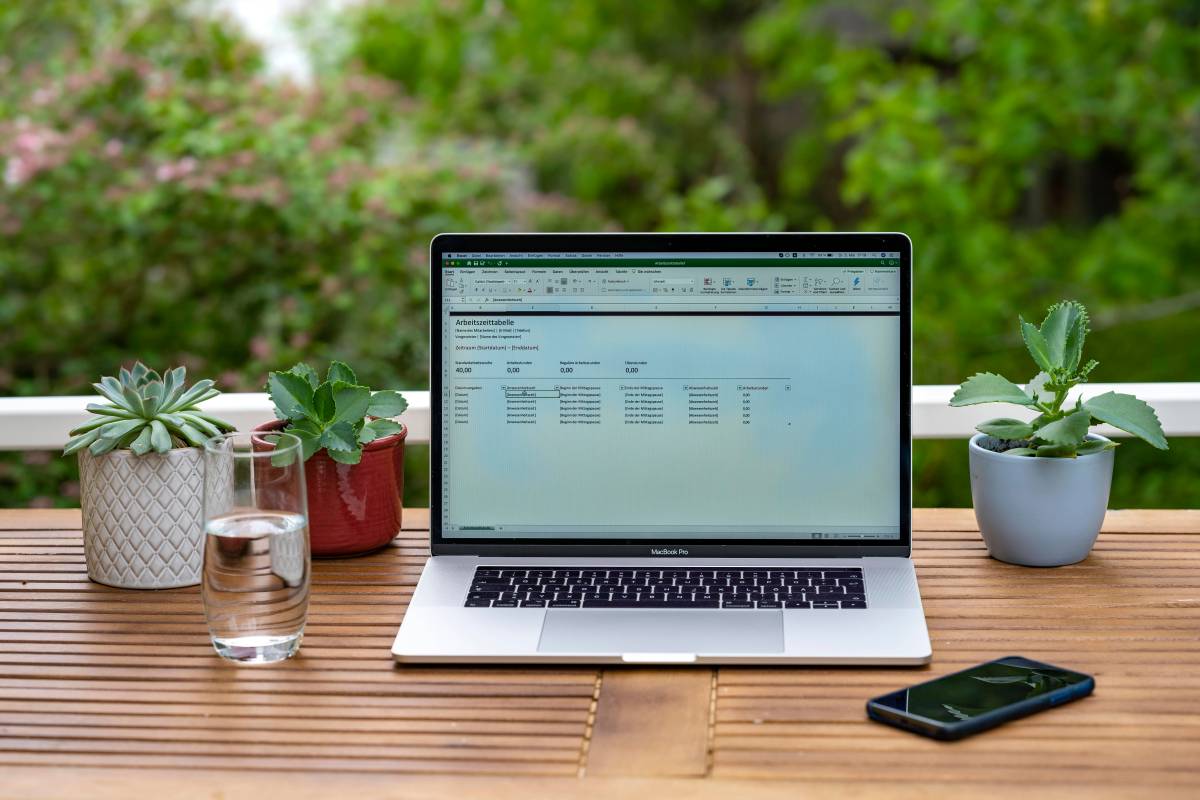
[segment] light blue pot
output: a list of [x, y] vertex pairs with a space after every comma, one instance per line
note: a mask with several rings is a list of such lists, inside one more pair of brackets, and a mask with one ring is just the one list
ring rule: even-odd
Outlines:
[[[1010, 563], [1027, 566], [1061, 566], [1075, 563], [1087, 557], [1100, 531], [1108, 504], [1115, 451], [1110, 449], [1072, 459], [1010, 456], [986, 450], [977, 444], [984, 434], [976, 434], [969, 442], [969, 463], [974, 510], [981, 533], [992, 557]], [[1094, 433], [1088, 439], [1108, 441]]]

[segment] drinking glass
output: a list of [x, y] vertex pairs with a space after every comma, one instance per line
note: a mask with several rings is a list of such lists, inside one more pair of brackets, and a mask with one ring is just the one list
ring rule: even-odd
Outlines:
[[293, 656], [299, 649], [307, 615], [310, 575], [310, 553], [305, 483], [300, 439], [288, 433], [255, 432], [226, 434], [210, 438], [204, 446], [205, 478], [204, 507], [205, 533], [202, 590], [206, 619], [214, 649], [224, 658], [239, 663], [274, 663]]

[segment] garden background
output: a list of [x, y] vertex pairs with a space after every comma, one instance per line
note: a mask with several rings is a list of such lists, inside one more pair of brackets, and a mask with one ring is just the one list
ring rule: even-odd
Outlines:
[[[0, 395], [85, 394], [91, 381], [138, 357], [157, 368], [182, 364], [228, 391], [261, 391], [267, 371], [299, 360], [345, 359], [376, 388], [427, 388], [427, 243], [434, 233], [455, 230], [904, 230], [915, 246], [915, 381], [952, 384], [979, 369], [1032, 378], [1016, 329], [1017, 314], [1039, 320], [1049, 302], [1071, 296], [1092, 309], [1097, 381], [1198, 381], [1200, 372], [1200, 6], [1189, 0], [1026, 0], [813, 2], [809, 0], [610, 0], [425, 0], [310, 3], [295, 23], [307, 67], [299, 76], [272, 70], [260, 47], [221, 6], [153, 0], [43, 0], [0, 4]], [[1176, 440], [1165, 454], [1131, 441], [1119, 451], [1112, 506], [1195, 507], [1200, 484], [1200, 439]], [[38, 452], [0, 455], [0, 506], [78, 505], [75, 460]], [[916, 505], [970, 505], [963, 442], [914, 442]], [[406, 504], [426, 505], [427, 447], [410, 448]]]

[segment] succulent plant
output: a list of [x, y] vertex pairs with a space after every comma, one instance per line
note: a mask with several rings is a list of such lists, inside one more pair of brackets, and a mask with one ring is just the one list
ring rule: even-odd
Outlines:
[[1116, 443], [1086, 438], [1093, 424], [1106, 423], [1142, 439], [1156, 448], [1166, 450], [1168, 445], [1155, 411], [1150, 405], [1132, 395], [1110, 391], [1064, 407], [1069, 389], [1085, 381], [1098, 364], [1093, 360], [1082, 362], [1083, 345], [1089, 330], [1089, 319], [1086, 308], [1076, 301], [1063, 301], [1050, 307], [1040, 327], [1019, 318], [1020, 333], [1032, 358], [1041, 371], [1023, 388], [994, 373], [978, 373], [962, 383], [953, 396], [950, 406], [962, 406], [988, 402], [1009, 402], [1039, 413], [1030, 421], [1008, 418], [993, 419], [977, 426], [977, 430], [996, 440], [989, 449], [1015, 456], [1066, 457], [1070, 458], [1115, 447]]
[[303, 362], [286, 371], [269, 373], [267, 389], [275, 406], [276, 417], [287, 420], [284, 430], [300, 438], [305, 461], [321, 448], [334, 460], [346, 464], [357, 464], [361, 459], [363, 445], [381, 437], [398, 433], [403, 427], [387, 417], [399, 416], [407, 407], [407, 402], [399, 392], [392, 390], [374, 391], [359, 384], [353, 370], [343, 362], [333, 361], [327, 370], [325, 380], [321, 381], [315, 369]]
[[185, 367], [176, 367], [161, 376], [138, 361], [131, 370], [120, 369], [119, 378], [105, 377], [92, 386], [112, 404], [90, 403], [85, 408], [99, 417], [70, 431], [71, 438], [64, 447], [64, 455], [69, 455], [87, 447], [91, 454], [98, 456], [116, 449], [128, 449], [139, 456], [152, 451], [163, 453], [177, 447], [202, 446], [207, 438], [235, 429], [233, 425], [199, 410], [196, 405], [219, 394], [212, 380], [202, 380], [187, 388]]

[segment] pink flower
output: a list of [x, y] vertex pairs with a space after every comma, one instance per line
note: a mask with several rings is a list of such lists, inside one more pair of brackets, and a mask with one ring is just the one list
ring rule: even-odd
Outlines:
[[104, 147], [104, 151], [105, 155], [111, 158], [117, 158], [123, 151], [123, 144], [118, 140], [114, 138], [107, 141]]
[[269, 340], [262, 336], [256, 336], [251, 339], [249, 343], [249, 348], [252, 355], [256, 358], [262, 360], [268, 359], [273, 354], [273, 348]]

